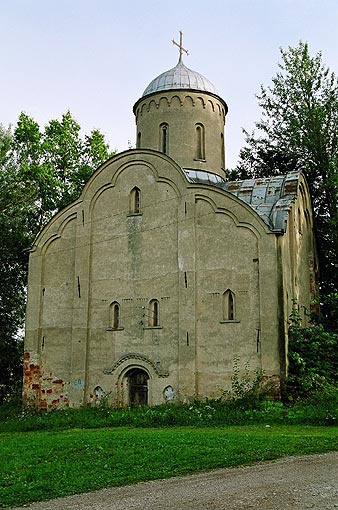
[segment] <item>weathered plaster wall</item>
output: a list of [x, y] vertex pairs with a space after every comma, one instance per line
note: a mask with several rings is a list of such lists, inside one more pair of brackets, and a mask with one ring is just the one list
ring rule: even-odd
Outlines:
[[[230, 385], [234, 357], [239, 356], [241, 366], [248, 362], [252, 371], [261, 368], [270, 376], [280, 376], [279, 345], [281, 341], [278, 318], [277, 238], [250, 207], [228, 192], [208, 186], [188, 183], [182, 171], [169, 157], [151, 150], [132, 150], [117, 156], [103, 165], [85, 186], [81, 199], [55, 217], [39, 237], [31, 254], [27, 310], [25, 392], [27, 399], [35, 399], [44, 407], [68, 405], [76, 406], [95, 401], [95, 393], [102, 390], [114, 404], [128, 405], [127, 371], [133, 368], [142, 368], [149, 376], [149, 404], [164, 402], [164, 391], [169, 386], [173, 388], [175, 397], [182, 400], [198, 397], [217, 396]], [[223, 295], [229, 288], [235, 300], [235, 316], [228, 321], [224, 316]], [[153, 298], [159, 302], [159, 326], [149, 327], [150, 302]], [[130, 212], [130, 193], [136, 185], [140, 191], [140, 213]], [[120, 305], [119, 328], [113, 328], [111, 307], [114, 302]]]
[[25, 381], [24, 392], [24, 399], [43, 408], [49, 408], [68, 404], [69, 383], [72, 354], [71, 348], [72, 340], [73, 303], [74, 295], [74, 272], [75, 254], [74, 249], [76, 232], [74, 215], [67, 216], [57, 223], [52, 237], [41, 235], [41, 242], [32, 253], [30, 260], [26, 330], [25, 341], [24, 372]]
[[[310, 311], [311, 307], [311, 300], [318, 294], [317, 283], [318, 262], [313, 229], [313, 224], [312, 209], [308, 187], [304, 177], [301, 177], [297, 187], [297, 194], [289, 212], [288, 220], [285, 226], [285, 234], [278, 238], [280, 258], [279, 265], [281, 284], [282, 303], [281, 318], [283, 335], [286, 340], [282, 342], [281, 346], [283, 349], [282, 357], [285, 358], [285, 376], [287, 373], [287, 365], [288, 335], [289, 319], [293, 306], [296, 306], [306, 325], [308, 318], [304, 310]], [[292, 304], [295, 299], [295, 305]]]
[[[194, 168], [213, 172], [224, 177], [225, 173], [225, 151], [224, 128], [227, 106], [221, 99], [208, 93], [188, 91], [163, 91], [141, 99], [136, 104], [134, 108], [137, 127], [137, 136], [140, 141], [140, 148], [145, 148], [157, 150], [161, 150], [161, 132], [160, 127], [165, 122], [168, 126], [167, 154], [177, 162], [181, 167]], [[204, 130], [205, 145], [204, 158], [198, 158], [196, 154], [196, 124], [203, 126]]]

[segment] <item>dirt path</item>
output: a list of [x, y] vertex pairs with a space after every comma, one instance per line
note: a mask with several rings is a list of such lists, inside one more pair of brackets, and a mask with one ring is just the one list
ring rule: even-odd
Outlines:
[[332, 510], [338, 507], [338, 452], [310, 456], [290, 457], [275, 461], [231, 469], [224, 469], [188, 476], [142, 483], [130, 486], [106, 489], [84, 494], [33, 504], [26, 508], [37, 510], [164, 510], [281, 510], [287, 509], [298, 510]]

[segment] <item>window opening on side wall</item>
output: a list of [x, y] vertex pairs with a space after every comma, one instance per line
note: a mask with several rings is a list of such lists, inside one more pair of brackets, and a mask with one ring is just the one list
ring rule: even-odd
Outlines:
[[223, 320], [228, 320], [230, 321], [235, 320], [235, 297], [233, 292], [229, 289], [228, 289], [224, 292], [223, 297]]
[[111, 303], [110, 308], [110, 320], [112, 329], [119, 329], [120, 327], [120, 305], [119, 303], [115, 301], [116, 302]]
[[139, 188], [138, 187], [134, 187], [131, 191], [130, 193], [130, 197], [129, 212], [132, 214], [139, 214], [141, 211], [141, 193]]
[[154, 299], [150, 301], [149, 306], [149, 316], [148, 325], [151, 327], [155, 327], [159, 326], [159, 304], [158, 300]]

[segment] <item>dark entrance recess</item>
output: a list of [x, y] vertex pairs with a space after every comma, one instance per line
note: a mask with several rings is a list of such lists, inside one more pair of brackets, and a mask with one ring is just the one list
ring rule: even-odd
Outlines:
[[131, 407], [144, 406], [148, 405], [148, 383], [149, 377], [147, 373], [143, 370], [139, 369], [131, 369], [127, 374], [129, 386], [129, 404]]

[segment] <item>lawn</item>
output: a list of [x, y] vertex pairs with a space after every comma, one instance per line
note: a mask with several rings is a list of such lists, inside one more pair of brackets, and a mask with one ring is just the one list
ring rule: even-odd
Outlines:
[[208, 427], [187, 427], [135, 428], [126, 427], [91, 429], [75, 429], [59, 431], [17, 432], [4, 432], [0, 434], [0, 507], [16, 506], [31, 502], [98, 489], [104, 487], [130, 484], [140, 481], [163, 478], [222, 467], [231, 467], [291, 455], [318, 453], [338, 449], [337, 427], [292, 426], [255, 424], [246, 426]]

